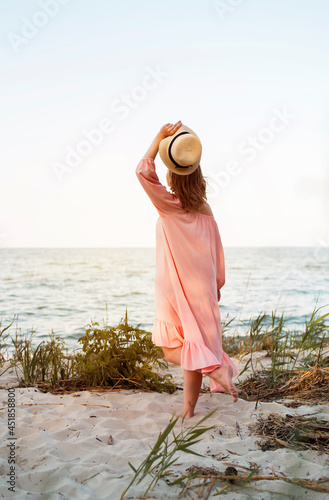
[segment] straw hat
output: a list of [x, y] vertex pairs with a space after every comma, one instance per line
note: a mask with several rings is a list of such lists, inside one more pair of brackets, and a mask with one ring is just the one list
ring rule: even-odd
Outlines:
[[159, 147], [159, 153], [162, 160], [168, 169], [179, 175], [187, 175], [195, 171], [199, 165], [201, 157], [202, 149], [201, 142], [199, 138], [191, 129], [186, 126], [182, 125], [174, 135], [167, 137], [160, 142]]

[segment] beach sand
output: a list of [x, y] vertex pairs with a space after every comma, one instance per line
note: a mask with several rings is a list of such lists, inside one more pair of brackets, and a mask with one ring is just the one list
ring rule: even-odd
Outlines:
[[[177, 390], [173, 395], [125, 390], [117, 392], [83, 391], [62, 395], [45, 394], [35, 387], [15, 389], [16, 409], [16, 483], [15, 492], [8, 491], [7, 475], [9, 471], [8, 452], [7, 403], [7, 388], [17, 384], [15, 372], [10, 370], [0, 377], [1, 395], [1, 475], [0, 498], [26, 498], [69, 499], [106, 499], [117, 500], [132, 476], [128, 461], [137, 467], [146, 457], [161, 431], [166, 427], [174, 412], [180, 412], [183, 402], [182, 390]], [[231, 396], [223, 393], [201, 393], [194, 418], [184, 422], [184, 427], [193, 425], [217, 407], [216, 413], [203, 425], [217, 425], [216, 429], [207, 432], [192, 449], [205, 456], [200, 457], [180, 452], [172, 469], [177, 474], [184, 474], [191, 465], [215, 467], [224, 472], [227, 466], [234, 465], [241, 474], [248, 475], [248, 471], [239, 467], [261, 466], [258, 474], [271, 475], [275, 472], [289, 477], [313, 480], [329, 476], [329, 456], [315, 451], [298, 451], [285, 448], [263, 452], [256, 443], [259, 439], [250, 433], [247, 425], [257, 421], [257, 415], [273, 413], [280, 415], [315, 415], [325, 420], [329, 420], [329, 407], [325, 405], [290, 407], [277, 403], [258, 403], [257, 410], [254, 403], [240, 399], [234, 404]], [[328, 493], [319, 493], [282, 481], [254, 482], [255, 487], [235, 492], [227, 492], [225, 498], [229, 500], [240, 500], [249, 498], [270, 499], [294, 498], [323, 500], [328, 499]], [[178, 485], [170, 487], [161, 480], [147, 498], [170, 499], [178, 498], [181, 489]], [[140, 498], [150, 482], [146, 480], [130, 488], [125, 498]], [[180, 367], [169, 366], [177, 384], [182, 386], [182, 373]], [[198, 498], [198, 488], [193, 488], [182, 498]], [[182, 426], [181, 419], [177, 425], [178, 432]], [[211, 492], [210, 499], [216, 491], [217, 486]], [[241, 364], [235, 359], [237, 365], [241, 370]], [[7, 363], [0, 370], [6, 369]]]

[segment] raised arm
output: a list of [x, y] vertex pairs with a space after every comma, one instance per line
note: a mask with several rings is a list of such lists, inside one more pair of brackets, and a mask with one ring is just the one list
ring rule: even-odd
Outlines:
[[162, 127], [153, 140], [143, 158], [150, 158], [154, 160], [158, 152], [160, 143], [163, 139], [176, 133], [179, 128], [180, 128], [182, 124], [181, 120], [175, 124], [167, 124]]
[[167, 124], [163, 126], [155, 137], [147, 151], [137, 166], [135, 171], [139, 181], [148, 196], [160, 215], [164, 215], [175, 212], [181, 209], [181, 203], [177, 196], [167, 191], [166, 187], [160, 183], [159, 179], [156, 172], [154, 160], [158, 152], [161, 140], [170, 135], [172, 135], [182, 126], [180, 121], [175, 124]]

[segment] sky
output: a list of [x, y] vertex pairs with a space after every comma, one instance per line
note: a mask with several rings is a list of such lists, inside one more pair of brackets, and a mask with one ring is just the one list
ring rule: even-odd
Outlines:
[[[1, 114], [0, 180], [0, 247], [154, 247], [157, 212], [138, 181], [134, 170], [162, 125], [180, 120], [200, 136], [203, 148], [201, 169], [208, 182], [208, 201], [216, 218], [224, 246], [323, 246], [329, 244], [328, 92], [329, 86], [329, 2], [321, 0], [140, 0], [0, 0]], [[156, 168], [160, 181], [166, 186], [166, 168], [157, 156]]]

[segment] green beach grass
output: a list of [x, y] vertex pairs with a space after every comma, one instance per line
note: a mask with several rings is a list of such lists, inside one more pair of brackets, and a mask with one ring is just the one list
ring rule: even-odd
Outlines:
[[[69, 351], [65, 344], [65, 340], [51, 332], [48, 340], [35, 343], [34, 332], [29, 335], [11, 335], [12, 323], [3, 327], [0, 323], [0, 367], [8, 360], [9, 364], [5, 370], [20, 367], [20, 375], [16, 369], [19, 387], [37, 386], [44, 391], [77, 390], [99, 387], [114, 389], [133, 389], [173, 392], [176, 388], [168, 371], [168, 366], [161, 349], [153, 344], [150, 332], [129, 324], [127, 309], [125, 315], [115, 327], [101, 326], [95, 321], [87, 325], [85, 335], [77, 340], [82, 347]], [[228, 355], [246, 361], [238, 376], [236, 385], [239, 386], [239, 380], [246, 370], [251, 371], [242, 387], [245, 399], [252, 399], [252, 393], [246, 389], [257, 381], [266, 381], [266, 389], [278, 389], [290, 379], [295, 379], [298, 374], [304, 375], [306, 371], [322, 370], [327, 373], [329, 365], [329, 327], [327, 321], [329, 313], [321, 313], [326, 306], [315, 307], [305, 323], [303, 331], [292, 331], [286, 328], [284, 317], [262, 313], [246, 325], [246, 335], [228, 335], [228, 328], [233, 320], [223, 323], [223, 348]], [[265, 351], [264, 359], [270, 360], [265, 369], [259, 361], [255, 367], [255, 352]], [[10, 358], [7, 353], [10, 342], [13, 349]]]

